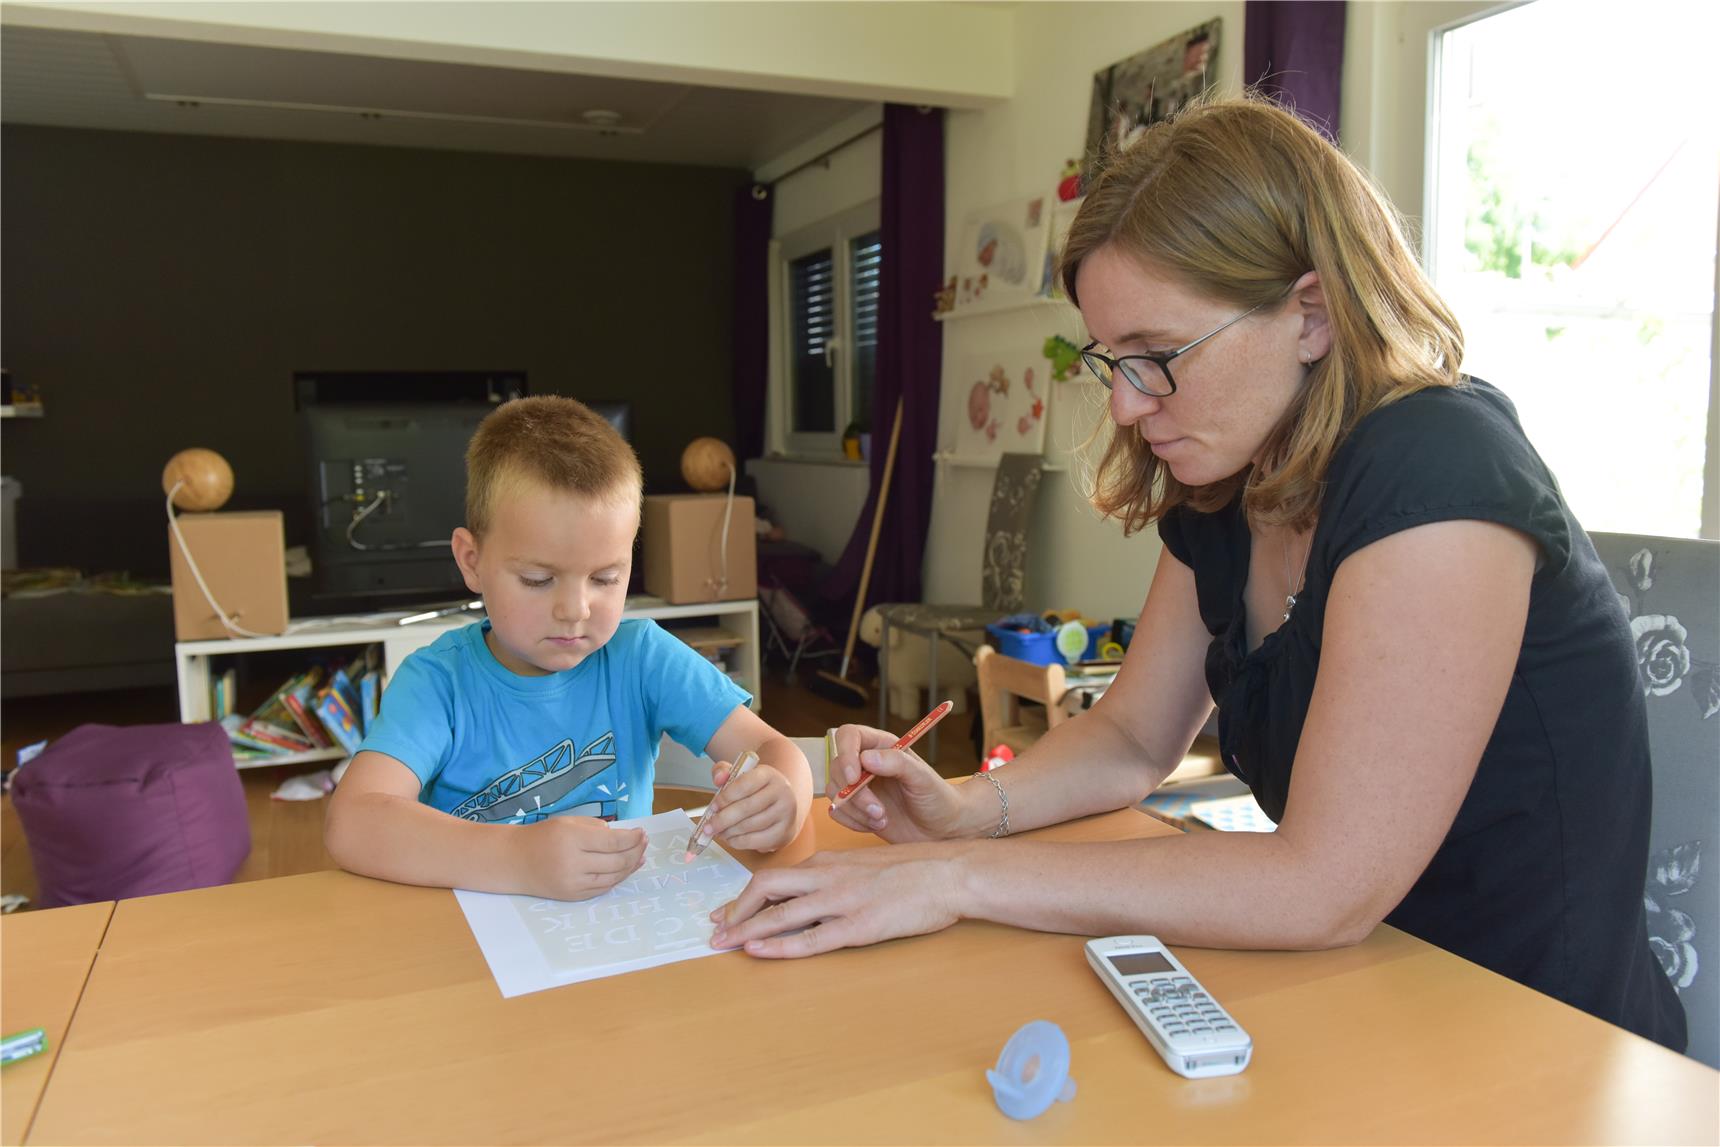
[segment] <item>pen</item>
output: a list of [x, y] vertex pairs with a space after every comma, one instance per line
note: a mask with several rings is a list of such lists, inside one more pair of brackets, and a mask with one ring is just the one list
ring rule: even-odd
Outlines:
[[0, 1064], [7, 1064], [45, 1051], [47, 1047], [45, 1029], [39, 1027], [30, 1030], [7, 1036], [0, 1043]]
[[[904, 750], [910, 747], [953, 709], [953, 701], [945, 700], [891, 746], [891, 750]], [[832, 809], [839, 807], [874, 779], [872, 774], [862, 770], [860, 779], [840, 790], [832, 800]]]
[[[714, 834], [713, 822], [709, 805], [683, 855], [683, 862], [689, 862], [697, 857], [708, 845]], [[740, 754], [724, 784], [712, 798], [712, 805], [735, 780], [759, 763], [759, 758], [756, 752], [747, 749]]]

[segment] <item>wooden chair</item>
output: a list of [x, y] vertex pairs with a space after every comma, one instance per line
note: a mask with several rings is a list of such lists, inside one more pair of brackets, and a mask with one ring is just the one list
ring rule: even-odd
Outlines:
[[[988, 646], [981, 646], [975, 656], [983, 733], [983, 752], [1003, 743], [1016, 752], [1022, 751], [1067, 717], [1058, 704], [1066, 690], [1064, 667], [1058, 664], [1038, 665], [1000, 654]], [[1036, 702], [1041, 708], [1023, 708], [1022, 701]]]

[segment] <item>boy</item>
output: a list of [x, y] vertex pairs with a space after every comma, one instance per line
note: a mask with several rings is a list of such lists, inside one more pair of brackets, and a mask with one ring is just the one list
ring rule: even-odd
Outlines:
[[482, 422], [467, 450], [467, 526], [453, 531], [452, 548], [467, 585], [484, 599], [489, 619], [445, 634], [401, 663], [383, 695], [381, 714], [331, 799], [324, 836], [331, 855], [344, 869], [398, 882], [576, 900], [598, 895], [631, 874], [642, 862], [647, 837], [640, 829], [614, 830], [605, 820], [650, 815], [655, 761], [662, 733], [717, 760], [712, 781], [720, 786], [738, 753], [754, 748], [762, 765], [738, 779], [711, 812], [719, 840], [733, 847], [770, 852], [795, 838], [812, 799], [810, 770], [803, 754], [750, 710], [747, 695], [710, 663], [650, 620], [621, 621], [640, 513], [643, 475], [634, 452], [604, 419], [573, 399], [543, 395], [505, 403]]

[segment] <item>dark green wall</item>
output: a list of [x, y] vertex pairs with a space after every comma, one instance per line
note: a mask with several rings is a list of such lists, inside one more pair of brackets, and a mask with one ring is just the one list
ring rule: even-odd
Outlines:
[[6, 421], [0, 466], [24, 485], [18, 520], [21, 564], [165, 572], [167, 555], [158, 476], [169, 455], [189, 445], [213, 447], [235, 466], [237, 491], [229, 508], [279, 508], [287, 513], [288, 544], [304, 543], [309, 515], [291, 381], [294, 370], [525, 369], [533, 392], [631, 400], [648, 489], [679, 490], [679, 451], [698, 434], [731, 438], [730, 373], [731, 192], [747, 178], [738, 170], [332, 145], [6, 126], [0, 133], [3, 366], [43, 392], [47, 418]]

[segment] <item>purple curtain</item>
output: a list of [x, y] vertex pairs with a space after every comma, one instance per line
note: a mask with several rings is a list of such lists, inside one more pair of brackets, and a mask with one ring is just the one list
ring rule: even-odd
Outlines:
[[771, 235], [774, 191], [765, 185], [749, 183], [736, 189], [734, 201], [734, 269], [732, 310], [732, 404], [737, 462], [759, 457], [764, 453], [768, 371], [768, 254]]
[[1340, 90], [1344, 48], [1346, 4], [1343, 0], [1248, 0], [1245, 7], [1244, 79], [1288, 107], [1335, 143], [1339, 137]]
[[919, 602], [924, 550], [929, 527], [940, 386], [942, 329], [932, 318], [933, 297], [943, 278], [944, 240], [944, 110], [885, 105], [883, 132], [881, 224], [882, 257], [877, 367], [872, 406], [871, 490], [847, 547], [824, 588], [824, 597], [851, 601], [859, 583], [898, 399], [902, 400], [903, 416], [893, 475], [867, 595], [867, 602]]

